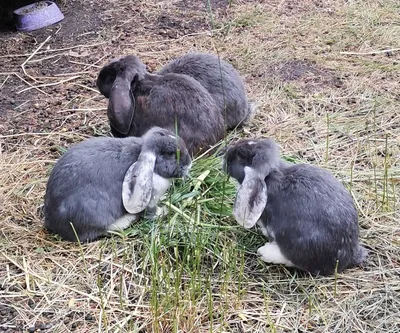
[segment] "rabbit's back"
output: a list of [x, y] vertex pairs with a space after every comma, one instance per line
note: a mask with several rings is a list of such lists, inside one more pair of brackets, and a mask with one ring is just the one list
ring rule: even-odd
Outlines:
[[216, 102], [219, 110], [225, 110], [226, 105], [226, 114], [223, 112], [227, 127], [229, 129], [236, 127], [240, 121], [246, 118], [250, 111], [249, 105], [243, 81], [236, 69], [232, 65], [212, 54], [194, 53], [188, 53], [172, 61], [159, 70], [158, 74], [174, 73], [185, 74], [197, 80], [212, 96]]
[[262, 219], [267, 225], [274, 239], [279, 245], [283, 254], [299, 268], [315, 273], [332, 274], [336, 265], [336, 260], [339, 260], [338, 267], [339, 272], [345, 268], [351, 266], [359, 254], [358, 236], [359, 236], [357, 211], [355, 207], [351, 196], [344, 186], [327, 171], [310, 165], [302, 164], [283, 168], [280, 174], [270, 175], [266, 180], [268, 191], [268, 200]]
[[[71, 241], [77, 240], [69, 222], [72, 222], [82, 241], [95, 238], [104, 233], [108, 226], [125, 213], [122, 202], [121, 191], [124, 174], [129, 167], [139, 155], [141, 139], [131, 137], [123, 139], [107, 138], [93, 138], [78, 144], [69, 149], [59, 160], [54, 167], [50, 175], [47, 186], [44, 205], [45, 219], [45, 226], [54, 232]], [[127, 145], [126, 141], [131, 141], [132, 144]]]
[[[218, 111], [215, 101], [201, 84], [189, 76], [182, 74], [169, 73], [160, 77], [156, 85], [153, 86], [147, 96], [144, 93], [144, 98], [143, 107], [136, 108], [131, 134], [139, 136], [153, 126], [159, 126], [170, 130], [174, 132], [178, 129], [178, 134], [185, 142], [189, 151], [194, 152], [200, 148], [209, 146], [214, 144], [223, 138], [224, 134], [224, 128], [222, 115]], [[141, 97], [137, 95], [139, 102]]]

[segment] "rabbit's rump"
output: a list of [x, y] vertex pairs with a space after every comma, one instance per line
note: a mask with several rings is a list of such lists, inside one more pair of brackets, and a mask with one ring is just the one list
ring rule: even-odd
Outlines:
[[233, 129], [242, 122], [246, 122], [246, 120], [254, 110], [251, 110], [246, 93], [243, 81], [236, 69], [229, 63], [212, 54], [194, 53], [188, 53], [174, 60], [166, 65], [157, 72], [159, 74], [175, 73], [188, 75], [198, 81], [211, 95], [216, 102], [218, 109], [226, 121], [227, 129]]
[[[76, 241], [76, 233], [81, 241], [92, 240], [97, 238], [102, 235], [106, 234], [107, 230], [117, 230], [111, 225], [118, 224], [118, 219], [122, 217], [126, 212], [123, 207], [121, 199], [117, 196], [113, 196], [114, 191], [100, 190], [100, 186], [92, 186], [88, 184], [83, 188], [76, 188], [74, 191], [68, 190], [69, 196], [63, 198], [60, 196], [65, 196], [65, 192], [60, 194], [59, 199], [54, 192], [48, 193], [52, 196], [51, 201], [47, 199], [46, 204], [52, 206], [52, 209], [47, 209], [47, 214], [44, 221], [46, 228], [57, 234], [62, 234], [64, 238], [70, 241]], [[73, 229], [69, 226], [67, 220], [73, 223]], [[118, 187], [122, 187], [122, 182], [119, 184], [114, 184]], [[108, 209], [111, 205], [115, 209]], [[58, 205], [55, 204], [58, 200]]]
[[268, 178], [267, 185], [269, 195], [266, 207], [261, 219], [266, 222], [269, 237], [271, 242], [276, 242], [284, 257], [300, 269], [325, 275], [332, 274], [335, 270], [336, 265], [339, 272], [353, 264], [354, 258], [358, 256], [359, 247], [358, 242], [358, 220], [357, 213], [351, 197], [343, 185], [334, 178], [329, 172], [313, 166], [305, 165], [296, 165], [283, 169], [280, 181]]

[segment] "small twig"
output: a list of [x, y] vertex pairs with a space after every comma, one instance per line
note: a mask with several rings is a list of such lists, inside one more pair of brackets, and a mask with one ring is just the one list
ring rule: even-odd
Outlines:
[[[84, 63], [75, 61], [69, 60], [69, 63], [80, 65], [86, 66], [85, 67], [84, 71], [85, 71], [89, 68], [93, 67], [97, 68], [101, 68], [101, 66], [99, 66], [91, 64]], [[101, 57], [104, 58], [104, 57], [105, 56]]]
[[100, 111], [105, 111], [108, 109], [103, 107], [104, 108], [83, 108], [69, 109], [65, 109], [55, 112], [58, 113], [62, 113], [74, 111], [75, 112], [80, 111], [78, 112], [83, 112]]
[[0, 86], [0, 89], [2, 89], [2, 88], [7, 81], [9, 79], [10, 75], [7, 75], [7, 76]]
[[164, 43], [170, 43], [185, 39], [185, 38], [198, 36], [205, 35], [211, 36], [213, 32], [218, 32], [223, 30], [223, 28], [218, 28], [220, 29], [214, 29], [207, 31], [203, 32], [193, 33], [187, 34], [175, 39], [167, 40], [160, 40], [152, 42], [143, 42], [132, 44], [134, 43], [126, 43], [120, 45], [127, 46], [131, 46], [148, 45]]
[[[15, 107], [14, 110], [16, 110], [20, 108], [24, 105], [30, 102], [32, 100], [28, 100], [24, 102]], [[23, 112], [18, 113], [19, 117], [20, 116], [25, 113], [31, 111], [29, 108], [28, 110], [27, 110]]]
[[45, 60], [51, 59], [56, 57], [61, 56], [64, 54], [60, 53], [58, 54], [57, 54], [46, 56], [42, 58], [36, 59], [29, 61], [32, 63], [41, 62]]
[[[48, 133], [30, 132], [19, 133], [7, 135], [0, 135], [0, 138], [11, 138], [15, 137], [32, 136], [47, 136], [58, 135], [66, 137], [70, 137], [71, 134], [76, 135], [76, 132], [72, 130], [68, 132], [52, 132]], [[80, 134], [81, 137], [87, 138], [91, 137], [88, 135]]]
[[48, 96], [51, 96], [42, 90], [34, 86], [19, 75], [18, 73], [14, 72], [10, 72], [6, 73], [2, 72], [0, 75], [14, 75], [18, 77], [19, 79], [32, 88], [33, 88], [42, 93]]
[[77, 83], [73, 83], [73, 85], [78, 86], [82, 88], [84, 88], [91, 91], [97, 93], [95, 94], [99, 94], [99, 91], [90, 87], [86, 86], [82, 84]]
[[29, 60], [33, 58], [40, 49], [48, 42], [51, 37], [52, 36], [48, 36], [44, 42], [42, 42], [36, 50], [21, 64], [21, 67], [25, 75], [32, 79], [33, 81], [37, 82], [37, 80], [28, 74], [25, 69], [25, 65], [29, 62]]
[[45, 87], [58, 85], [78, 78], [81, 76], [74, 76], [74, 77], [59, 81], [53, 83], [41, 84], [39, 85], [26, 88], [16, 93], [19, 94], [25, 91], [29, 90], [33, 88]]
[[400, 48], [394, 48], [392, 49], [378, 50], [374, 51], [364, 52], [339, 52], [340, 54], [349, 55], [369, 55], [380, 54], [384, 53], [395, 52], [400, 51]]
[[97, 66], [96, 64], [97, 64], [103, 60], [106, 56], [107, 55], [105, 55], [101, 57], [92, 64], [88, 64], [87, 67], [84, 68], [84, 70], [87, 70], [92, 67], [101, 68], [101, 66]]
[[[51, 53], [54, 52], [64, 51], [82, 47], [83, 48], [88, 48], [101, 45], [108, 44], [109, 42], [110, 41], [106, 41], [104, 42], [103, 42], [92, 44], [87, 45], [81, 44], [65, 48], [53, 49], [37, 52], [37, 54], [43, 54], [47, 52]], [[30, 55], [28, 54], [10, 54], [6, 55], [0, 56], [0, 58], [6, 58], [21, 57], [25, 57]]]
[[80, 72], [64, 73], [55, 74], [54, 76], [57, 77], [67, 76], [74, 75], [88, 74], [92, 73], [88, 71], [80, 71]]

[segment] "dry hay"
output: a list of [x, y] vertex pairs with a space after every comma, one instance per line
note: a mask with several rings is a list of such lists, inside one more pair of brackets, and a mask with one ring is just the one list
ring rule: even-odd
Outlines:
[[[212, 15], [190, 1], [148, 1], [141, 3], [103, 1], [96, 4], [102, 11], [88, 5], [85, 10], [103, 21], [96, 31], [61, 37], [54, 33], [63, 25], [35, 34], [35, 45], [29, 44], [30, 35], [10, 34], [3, 42], [1, 61], [6, 63], [0, 78], [0, 86], [3, 93], [0, 130], [0, 219], [1, 223], [0, 254], [0, 330], [14, 332], [35, 328], [50, 332], [178, 332], [400, 332], [399, 310], [400, 306], [400, 233], [399, 228], [400, 132], [399, 91], [400, 67], [398, 6], [395, 1], [323, 1], [233, 1], [229, 7], [225, 1], [212, 1]], [[226, 230], [214, 231], [226, 248], [217, 248], [211, 243], [202, 243], [205, 261], [197, 266], [172, 251], [160, 228], [152, 231], [142, 224], [124, 236], [80, 246], [59, 240], [42, 229], [41, 205], [49, 170], [61, 153], [73, 143], [94, 135], [109, 135], [105, 112], [106, 101], [96, 92], [95, 79], [99, 68], [112, 58], [126, 54], [138, 54], [151, 69], [158, 68], [174, 57], [190, 50], [217, 52], [236, 66], [244, 76], [250, 96], [260, 104], [260, 112], [241, 135], [256, 137], [263, 135], [274, 137], [286, 155], [327, 168], [346, 184], [353, 195], [359, 211], [361, 241], [368, 247], [370, 255], [366, 266], [352, 269], [332, 278], [314, 278], [299, 272], [265, 264], [256, 259], [255, 250], [265, 240], [256, 234], [239, 230], [231, 219], [225, 219]], [[14, 51], [19, 40], [30, 45], [29, 52]], [[190, 255], [197, 258], [195, 245]], [[120, 13], [132, 12], [131, 18]], [[240, 244], [248, 244], [244, 251]]]

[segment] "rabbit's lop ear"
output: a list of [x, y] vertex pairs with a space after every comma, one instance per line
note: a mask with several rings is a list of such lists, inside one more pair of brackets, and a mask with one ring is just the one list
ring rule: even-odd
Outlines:
[[254, 169], [250, 167], [245, 167], [245, 176], [243, 181], [239, 187], [236, 196], [233, 209], [233, 214], [237, 222], [245, 228], [248, 229], [254, 226], [262, 215], [266, 205], [268, 196], [267, 193], [267, 188], [263, 177]]
[[[131, 82], [122, 77], [117, 76], [112, 86], [109, 101], [107, 112], [108, 117], [112, 126], [120, 133], [125, 135], [129, 132], [133, 119], [135, 107], [135, 99], [132, 92], [131, 88]], [[135, 74], [134, 81], [138, 76], [138, 74]]]
[[127, 135], [130, 129], [133, 119], [135, 107], [135, 102], [132, 88], [134, 88], [139, 78], [142, 78], [146, 72], [146, 66], [135, 56], [127, 56], [113, 61], [104, 67], [103, 67], [98, 76], [97, 83], [99, 90], [105, 97], [109, 98], [107, 113], [111, 126], [117, 131], [123, 135]]
[[142, 152], [139, 156], [138, 161], [131, 165], [124, 177], [122, 188], [122, 197], [124, 208], [131, 214], [136, 214], [144, 210], [148, 205], [151, 199], [153, 186], [153, 174], [156, 158], [155, 154], [147, 151], [148, 152]]

